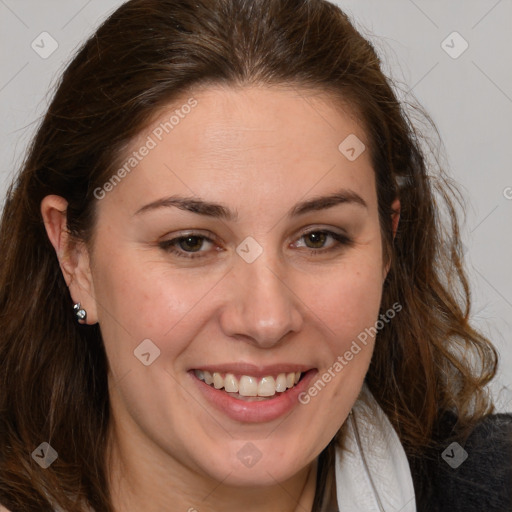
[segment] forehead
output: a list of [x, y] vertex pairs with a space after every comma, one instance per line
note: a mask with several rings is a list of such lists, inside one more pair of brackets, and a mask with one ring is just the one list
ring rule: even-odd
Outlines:
[[123, 179], [109, 195], [109, 200], [132, 204], [154, 200], [165, 193], [183, 193], [216, 199], [239, 201], [258, 198], [260, 206], [276, 199], [275, 193], [280, 192], [283, 201], [297, 199], [311, 191], [318, 194], [338, 186], [348, 186], [360, 193], [372, 194], [374, 182], [366, 135], [353, 113], [326, 94], [288, 87], [234, 87], [211, 86], [201, 88], [175, 101], [160, 112], [132, 143], [121, 159], [120, 168], [124, 167]]

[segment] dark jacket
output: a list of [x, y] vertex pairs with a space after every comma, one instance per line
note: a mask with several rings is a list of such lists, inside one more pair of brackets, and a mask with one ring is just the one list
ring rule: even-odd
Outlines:
[[[453, 427], [455, 423], [455, 415], [449, 413], [444, 416], [437, 433], [439, 439], [444, 439], [445, 450], [431, 452], [425, 457], [409, 460], [416, 496], [417, 512], [512, 512], [512, 414], [499, 414], [489, 415], [480, 421], [463, 444], [449, 448], [453, 440]], [[458, 462], [464, 457], [463, 448], [467, 454], [467, 458], [458, 466]]]

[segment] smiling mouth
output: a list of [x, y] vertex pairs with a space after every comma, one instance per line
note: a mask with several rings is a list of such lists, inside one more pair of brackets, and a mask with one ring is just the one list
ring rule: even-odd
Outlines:
[[269, 375], [261, 378], [248, 375], [237, 376], [232, 373], [211, 372], [204, 370], [194, 370], [194, 373], [197, 378], [214, 388], [225, 392], [229, 395], [240, 400], [251, 401], [256, 401], [267, 400], [280, 395], [292, 388], [297, 384], [305, 373], [299, 372], [280, 373], [276, 375]]

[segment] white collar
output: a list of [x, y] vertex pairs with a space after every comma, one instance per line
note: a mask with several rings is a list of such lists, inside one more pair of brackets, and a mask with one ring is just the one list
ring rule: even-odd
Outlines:
[[389, 511], [416, 512], [415, 495], [409, 464], [404, 450], [397, 434], [386, 415], [373, 396], [365, 382], [360, 394], [347, 420], [347, 428], [343, 451], [336, 446], [335, 470], [337, 501], [340, 512], [385, 512]]

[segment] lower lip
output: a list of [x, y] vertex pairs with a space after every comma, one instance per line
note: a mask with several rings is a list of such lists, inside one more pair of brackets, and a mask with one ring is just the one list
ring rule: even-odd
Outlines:
[[209, 403], [235, 421], [250, 423], [256, 423], [269, 422], [279, 418], [288, 413], [301, 402], [298, 401], [299, 394], [307, 389], [311, 380], [318, 371], [313, 369], [306, 372], [303, 377], [295, 386], [276, 396], [260, 401], [246, 401], [235, 398], [223, 391], [216, 389], [197, 378], [193, 370], [188, 372], [196, 383], [199, 389]]

